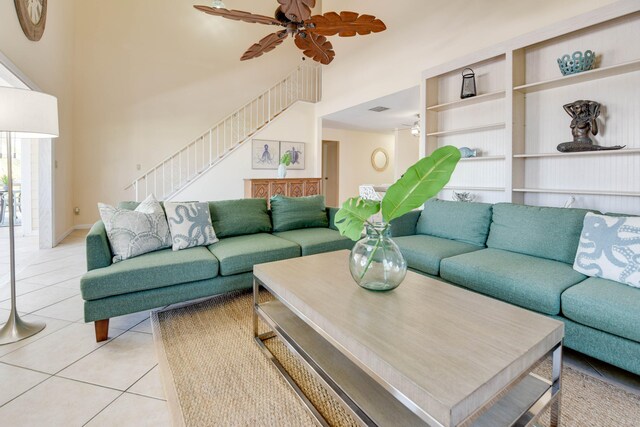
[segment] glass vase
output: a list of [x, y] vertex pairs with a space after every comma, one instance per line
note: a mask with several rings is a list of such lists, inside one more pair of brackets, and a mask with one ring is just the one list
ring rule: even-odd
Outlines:
[[407, 264], [399, 248], [390, 237], [390, 224], [382, 223], [366, 225], [366, 236], [355, 244], [350, 254], [350, 272], [355, 281], [363, 288], [376, 291], [386, 291], [394, 289], [405, 279], [407, 268]]

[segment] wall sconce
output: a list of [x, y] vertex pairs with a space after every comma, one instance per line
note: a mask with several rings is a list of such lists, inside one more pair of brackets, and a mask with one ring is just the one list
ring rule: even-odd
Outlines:
[[475, 75], [474, 71], [470, 68], [466, 68], [462, 71], [462, 75], [463, 79], [462, 82], [461, 95], [461, 99], [463, 99], [471, 97], [476, 96], [476, 88]]

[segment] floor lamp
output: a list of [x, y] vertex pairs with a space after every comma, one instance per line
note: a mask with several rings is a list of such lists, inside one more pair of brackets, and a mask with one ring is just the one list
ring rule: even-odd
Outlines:
[[9, 344], [29, 337], [43, 330], [47, 326], [43, 323], [31, 323], [21, 320], [18, 314], [16, 306], [16, 281], [14, 220], [15, 214], [13, 192], [12, 161], [12, 138], [25, 139], [54, 138], [58, 136], [58, 122], [57, 99], [52, 96], [38, 92], [22, 89], [0, 87], [0, 132], [7, 132], [7, 160], [9, 221], [10, 257], [11, 312], [7, 321], [0, 331], [0, 345]]

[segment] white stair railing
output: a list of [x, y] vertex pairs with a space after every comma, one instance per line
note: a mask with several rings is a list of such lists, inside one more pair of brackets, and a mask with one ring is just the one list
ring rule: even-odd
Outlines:
[[266, 126], [279, 115], [298, 101], [317, 103], [321, 99], [321, 68], [316, 65], [302, 65], [254, 99], [229, 115], [190, 143], [152, 168], [132, 182], [125, 190], [133, 190], [136, 202], [145, 198], [151, 193], [161, 200], [168, 199], [210, 169], [225, 159], [232, 152]]

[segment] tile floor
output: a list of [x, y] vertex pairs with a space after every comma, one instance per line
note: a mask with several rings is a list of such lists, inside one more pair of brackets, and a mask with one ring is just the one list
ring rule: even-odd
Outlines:
[[[18, 309], [25, 319], [39, 320], [48, 323], [45, 330], [29, 339], [0, 347], [0, 425], [15, 426], [151, 426], [158, 427], [171, 424], [157, 365], [148, 312], [139, 313], [112, 319], [110, 323], [110, 339], [102, 343], [95, 343], [93, 325], [83, 323], [83, 308], [79, 287], [80, 276], [85, 272], [84, 232], [78, 231], [71, 235], [55, 248], [50, 250], [37, 250], [37, 239], [19, 239], [18, 244]], [[613, 383], [640, 395], [640, 378], [571, 351], [566, 351], [566, 363], [592, 375]], [[0, 262], [3, 268], [0, 278], [0, 325], [7, 319], [9, 306], [6, 240], [0, 235]]]
[[[78, 231], [71, 235], [55, 248], [50, 250], [37, 250], [37, 238], [18, 239], [17, 244], [17, 306], [24, 319], [44, 321], [47, 325], [44, 331], [28, 339], [0, 347], [0, 425], [15, 426], [170, 426], [170, 420], [157, 365], [148, 312], [139, 313], [112, 319], [110, 323], [110, 339], [102, 343], [95, 343], [93, 325], [83, 323], [83, 306], [79, 287], [80, 277], [86, 270], [84, 247], [84, 232]], [[8, 242], [0, 236], [0, 257], [2, 265], [0, 280], [0, 324], [4, 323], [10, 309], [8, 277]]]

